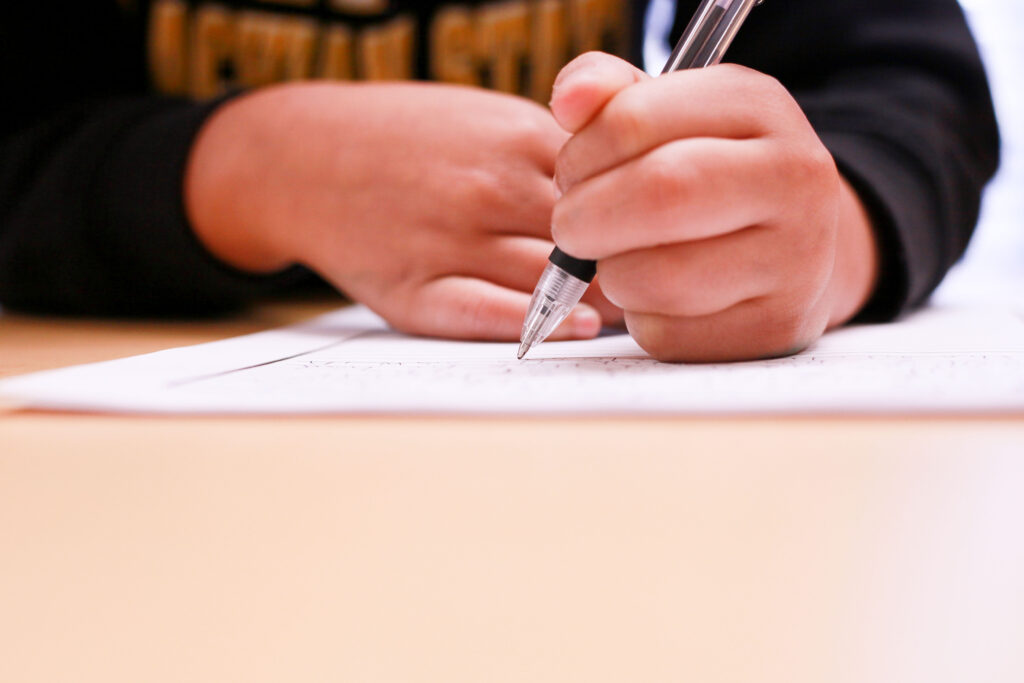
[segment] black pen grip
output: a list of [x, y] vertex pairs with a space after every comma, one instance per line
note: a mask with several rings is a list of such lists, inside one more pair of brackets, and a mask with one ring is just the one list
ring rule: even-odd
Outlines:
[[548, 258], [550, 262], [578, 279], [588, 283], [592, 281], [596, 274], [596, 262], [591, 260], [582, 260], [571, 256], [562, 251], [556, 246]]

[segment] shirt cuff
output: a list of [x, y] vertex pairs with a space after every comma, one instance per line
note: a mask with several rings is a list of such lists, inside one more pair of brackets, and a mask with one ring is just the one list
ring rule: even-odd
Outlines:
[[931, 275], [938, 269], [939, 251], [925, 227], [934, 224], [935, 219], [925, 201], [931, 192], [925, 181], [912, 175], [907, 164], [894, 157], [899, 152], [864, 135], [840, 132], [821, 132], [820, 137], [833, 156], [839, 170], [857, 193], [871, 219], [878, 246], [879, 260], [879, 276], [872, 296], [854, 320], [858, 322], [877, 322], [890, 321], [923, 302], [935, 287]]
[[132, 123], [119, 136], [98, 170], [92, 195], [95, 199], [90, 216], [109, 256], [111, 268], [120, 271], [119, 281], [138, 284], [126, 287], [108, 302], [113, 313], [173, 313], [190, 315], [217, 312], [241, 306], [258, 295], [282, 289], [309, 277], [308, 271], [298, 265], [270, 275], [256, 275], [237, 270], [215, 258], [199, 241], [188, 222], [184, 202], [184, 175], [192, 145], [202, 126], [218, 107], [234, 94], [204, 103], [172, 100], [155, 100], [143, 105]]

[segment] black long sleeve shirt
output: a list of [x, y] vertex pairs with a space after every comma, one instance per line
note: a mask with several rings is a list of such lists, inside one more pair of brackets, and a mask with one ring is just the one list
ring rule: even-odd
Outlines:
[[[18, 3], [0, 24], [0, 75], [7, 104], [0, 110], [0, 304], [24, 310], [108, 314], [206, 313], [236, 307], [271, 289], [290, 286], [297, 273], [258, 278], [233, 270], [209, 255], [191, 232], [183, 206], [182, 181], [193, 138], [225, 92], [295, 78], [383, 79], [423, 78], [493, 87], [544, 100], [559, 66], [586, 49], [606, 49], [638, 60], [644, 3], [621, 0], [514, 0], [498, 3], [443, 3], [376, 0], [255, 0], [217, 3], [179, 0], [111, 0], [86, 3]], [[754, 10], [726, 58], [774, 76], [792, 92], [871, 213], [881, 250], [881, 280], [863, 317], [887, 320], [924, 301], [965, 249], [977, 218], [981, 191], [998, 164], [998, 136], [984, 69], [955, 0], [770, 0]], [[696, 8], [696, 0], [678, 0], [675, 39]]]

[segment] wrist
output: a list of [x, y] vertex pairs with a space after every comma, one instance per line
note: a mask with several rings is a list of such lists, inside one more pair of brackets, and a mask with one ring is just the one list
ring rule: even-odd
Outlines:
[[853, 187], [841, 177], [835, 263], [829, 287], [831, 306], [828, 327], [833, 328], [848, 322], [865, 306], [873, 294], [878, 278], [880, 260], [877, 243], [870, 217]]
[[227, 101], [209, 117], [194, 140], [185, 171], [183, 199], [188, 220], [197, 238], [214, 257], [232, 267], [244, 271], [259, 274], [274, 272], [291, 265], [293, 261], [274, 235], [273, 223], [267, 220], [269, 211], [267, 191], [272, 183], [269, 174], [274, 162], [268, 156], [275, 134], [270, 126], [264, 94], [259, 91]]

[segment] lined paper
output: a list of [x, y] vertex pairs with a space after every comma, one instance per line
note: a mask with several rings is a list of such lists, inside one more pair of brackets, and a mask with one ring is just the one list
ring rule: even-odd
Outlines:
[[696, 365], [657, 363], [627, 335], [604, 336], [593, 340], [543, 343], [521, 362], [514, 357], [518, 344], [463, 342], [412, 337], [393, 332], [369, 310], [357, 306], [330, 313], [303, 324], [207, 344], [24, 376], [0, 382], [0, 397], [36, 409], [129, 413], [228, 414], [677, 414], [951, 413], [1024, 411], [1024, 318], [1008, 309], [931, 308], [894, 324], [849, 327], [826, 335], [810, 349], [793, 357], [753, 362]]

